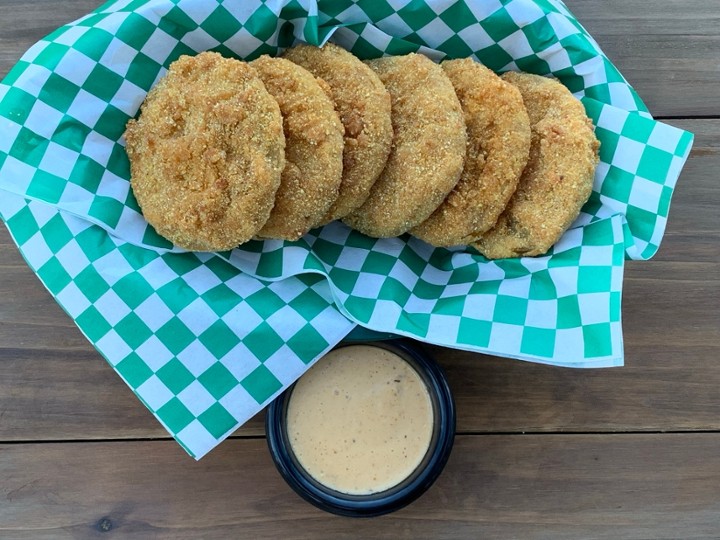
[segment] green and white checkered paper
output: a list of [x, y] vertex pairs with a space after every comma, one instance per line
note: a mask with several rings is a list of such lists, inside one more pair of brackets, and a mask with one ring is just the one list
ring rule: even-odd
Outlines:
[[[624, 259], [647, 259], [657, 251], [664, 230], [674, 186], [692, 144], [692, 135], [653, 120], [638, 96], [562, 3], [550, 0], [421, 1], [417, 0], [297, 1], [120, 0], [108, 2], [89, 15], [59, 29], [32, 47], [0, 84], [0, 214], [31, 268], [87, 337], [191, 456], [200, 458], [276, 396], [357, 325], [437, 344], [560, 366], [595, 367], [623, 364], [620, 308]], [[313, 231], [297, 242], [251, 242], [227, 253], [207, 254], [184, 253], [157, 235], [144, 219], [129, 187], [129, 167], [122, 136], [127, 120], [135, 116], [147, 92], [178, 56], [208, 50], [243, 59], [272, 54], [300, 40], [319, 45], [329, 38], [362, 58], [417, 51], [436, 59], [471, 56], [497, 71], [518, 70], [555, 75], [582, 100], [603, 145], [593, 193], [575, 224], [547, 256], [489, 262], [471, 249], [434, 249], [415, 238], [370, 239], [337, 222]]]

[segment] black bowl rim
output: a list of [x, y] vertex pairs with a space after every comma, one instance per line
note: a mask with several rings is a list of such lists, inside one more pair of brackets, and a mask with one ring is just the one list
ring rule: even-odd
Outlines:
[[383, 492], [366, 495], [349, 495], [338, 492], [320, 484], [301, 468], [293, 454], [283, 426], [284, 416], [293, 385], [271, 403], [267, 410], [265, 423], [267, 441], [271, 456], [280, 474], [296, 493], [315, 506], [330, 513], [353, 517], [373, 517], [393, 512], [411, 503], [423, 494], [438, 478], [448, 460], [453, 446], [456, 424], [456, 416], [454, 400], [444, 372], [431, 357], [406, 338], [386, 341], [355, 343], [342, 343], [340, 347], [360, 345], [379, 347], [394, 352], [413, 365], [428, 386], [436, 418], [435, 427], [437, 434], [433, 436], [434, 445], [430, 447], [420, 467], [403, 482]]

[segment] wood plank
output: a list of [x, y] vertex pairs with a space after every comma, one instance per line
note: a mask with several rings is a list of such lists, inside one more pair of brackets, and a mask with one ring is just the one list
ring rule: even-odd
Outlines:
[[[89, 439], [168, 438], [168, 433], [135, 396], [122, 380], [84, 338], [75, 326], [46, 326], [0, 323], [0, 401], [0, 441]], [[264, 433], [262, 415], [244, 424], [238, 431], [239, 435], [259, 435]], [[56, 307], [51, 299], [48, 308]]]
[[151, 414], [137, 399], [121, 380], [94, 350], [79, 350], [71, 352], [2, 350], [0, 354], [1, 392], [0, 421], [2, 425], [2, 438], [8, 440], [86, 438], [90, 439], [105, 438], [167, 437], [167, 433]]
[[7, 540], [28, 539], [97, 538], [102, 520], [116, 538], [171, 538], [175, 539], [276, 538], [313, 539], [334, 538], [422, 538], [627, 539], [716, 539], [720, 526], [720, 434], [666, 435], [639, 435], [459, 436], [446, 470], [433, 487], [414, 504], [390, 516], [365, 521], [332, 516], [315, 509], [296, 496], [274, 470], [263, 439], [232, 439], [195, 464], [175, 443], [159, 441], [101, 443], [23, 444], [0, 446], [0, 536]]
[[10, 68], [31, 45], [60, 26], [76, 19], [88, 13], [104, 2], [97, 0], [66, 0], [61, 2], [56, 0], [36, 0], [29, 2], [18, 0], [2, 0], [1, 6], [2, 12], [0, 19], [0, 80]]
[[602, 2], [591, 0], [567, 0], [566, 4], [599, 44], [603, 50], [638, 92], [655, 116], [704, 116], [720, 114], [720, 95], [716, 90], [720, 77], [720, 65], [717, 60], [717, 52], [720, 48], [720, 10], [717, 3], [700, 0], [675, 0], [658, 3], [653, 0], [606, 0]]
[[566, 0], [565, 3], [583, 25], [592, 33], [598, 32], [604, 35], [615, 35], [620, 36], [632, 34], [679, 36], [702, 36], [717, 35], [720, 22], [720, 13], [712, 3], [704, 0], [667, 0], [660, 5], [653, 0], [607, 0], [600, 2], [593, 0]]
[[[567, 4], [638, 91], [656, 116], [679, 116], [720, 115], [720, 94], [716, 91], [720, 78], [720, 67], [717, 61], [717, 52], [720, 48], [720, 12], [714, 3], [696, 0], [664, 2], [660, 4], [651, 0], [606, 0], [600, 3], [589, 0], [568, 0]], [[101, 3], [97, 0], [41, 0], [28, 3], [17, 0], [4, 0], [3, 5], [3, 16], [0, 20], [0, 78], [4, 75], [28, 47], [55, 28], [88, 12]]]
[[[458, 428], [463, 432], [720, 430], [720, 295], [720, 224], [717, 219], [720, 191], [715, 175], [720, 166], [720, 121], [674, 121], [677, 126], [695, 131], [697, 139], [692, 156], [677, 188], [664, 244], [654, 261], [627, 263], [623, 308], [627, 366], [610, 370], [567, 370], [434, 347], [428, 347], [447, 371], [456, 396], [459, 413]], [[0, 440], [77, 439], [161, 437], [166, 434], [94, 350], [33, 276], [2, 228], [0, 232], [0, 370]], [[238, 432], [241, 436], [262, 434], [262, 418], [256, 418]]]
[[720, 120], [669, 120], [668, 123], [696, 134], [691, 155], [684, 168], [673, 196], [667, 229], [659, 254], [655, 260], [674, 261], [678, 262], [687, 261], [717, 262], [720, 242], [720, 222], [718, 218], [718, 203], [720, 203], [720, 186], [717, 181], [717, 168], [720, 164]]

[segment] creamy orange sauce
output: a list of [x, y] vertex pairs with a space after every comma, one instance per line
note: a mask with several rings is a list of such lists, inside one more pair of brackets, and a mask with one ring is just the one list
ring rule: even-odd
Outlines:
[[417, 468], [428, 450], [433, 430], [433, 414], [431, 400], [426, 386], [416, 371], [405, 361], [394, 353], [378, 347], [358, 345], [344, 347], [330, 352], [301, 378], [291, 394], [287, 414], [287, 429], [293, 451], [303, 468], [321, 484], [343, 493], [360, 495], [380, 492], [399, 484]]

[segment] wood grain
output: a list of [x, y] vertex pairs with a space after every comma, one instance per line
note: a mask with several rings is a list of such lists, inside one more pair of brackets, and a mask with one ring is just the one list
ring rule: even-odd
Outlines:
[[655, 260], [679, 262], [704, 262], [717, 263], [720, 249], [720, 220], [718, 216], [718, 205], [720, 201], [720, 185], [717, 181], [717, 168], [720, 163], [720, 121], [688, 120], [669, 120], [669, 124], [690, 131], [696, 135], [690, 158], [683, 170], [673, 197], [668, 225], [661, 250]]
[[565, 3], [585, 27], [593, 34], [624, 36], [631, 34], [645, 35], [692, 36], [717, 36], [720, 22], [720, 12], [711, 3], [704, 0], [665, 0], [660, 8], [654, 0], [607, 0], [603, 2], [592, 0], [566, 0]]
[[56, 0], [36, 0], [29, 2], [18, 0], [0, 0], [0, 79], [4, 76], [10, 68], [31, 45], [63, 24], [70, 22], [90, 12], [103, 2], [97, 0], [75, 0], [60, 2]]
[[434, 539], [468, 538], [578, 539], [686, 539], [717, 538], [720, 523], [720, 434], [686, 435], [613, 435], [459, 436], [446, 469], [435, 485], [413, 505], [389, 516], [368, 520], [333, 517], [313, 508], [296, 496], [273, 468], [263, 440], [230, 440], [196, 464], [173, 442], [26, 444], [0, 446], [0, 535], [4, 539], [98, 539], [98, 526], [104, 519], [112, 538], [228, 539], [239, 538], [347, 539], [351, 538]]
[[720, 24], [720, 7], [716, 2], [701, 0], [672, 0], [659, 3], [653, 0], [608, 0], [601, 2], [590, 0], [569, 0], [565, 3], [601, 46], [603, 50], [638, 92], [654, 116], [717, 116], [720, 112], [720, 93], [716, 91], [720, 78], [718, 55], [720, 48], [720, 36], [717, 29]]

